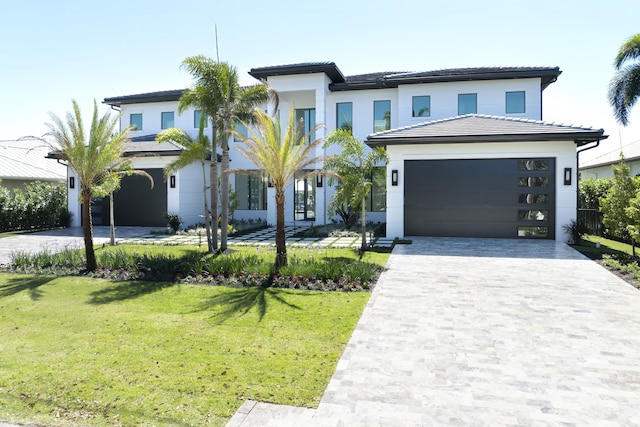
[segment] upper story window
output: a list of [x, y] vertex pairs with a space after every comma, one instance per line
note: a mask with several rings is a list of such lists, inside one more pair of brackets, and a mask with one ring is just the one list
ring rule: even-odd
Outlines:
[[473, 114], [477, 113], [477, 93], [473, 93], [469, 94], [458, 94], [458, 115]]
[[351, 102], [346, 102], [342, 103], [336, 103], [336, 129], [343, 129], [352, 132], [353, 128], [353, 107]]
[[174, 114], [174, 112], [162, 112], [161, 115], [161, 129], [166, 129], [175, 127]]
[[[248, 132], [247, 127], [241, 124], [237, 124], [235, 127], [235, 131], [239, 133], [246, 138], [248, 136]], [[234, 134], [233, 137], [233, 141], [236, 142], [241, 142], [242, 140], [238, 135]]]
[[[202, 114], [201, 110], [195, 110], [194, 113], [194, 128], [198, 128], [198, 130], [200, 126], [200, 122], [202, 118]], [[204, 127], [206, 128], [208, 125], [206, 117], [203, 119], [205, 120]]]
[[412, 117], [426, 117], [430, 116], [430, 96], [413, 96], [412, 101]]
[[506, 96], [505, 100], [506, 106], [506, 114], [513, 113], [525, 113], [525, 91], [515, 91], [513, 92], [506, 92]]
[[374, 101], [374, 132], [378, 132], [390, 129], [390, 100], [385, 100], [383, 101]]
[[130, 125], [135, 127], [134, 128], [133, 130], [139, 131], [143, 129], [143, 114], [141, 113], [133, 113], [135, 114], [130, 114]]
[[[316, 118], [315, 109], [295, 109], [295, 118], [297, 123], [302, 122], [302, 131], [303, 135], [307, 135], [316, 124]], [[315, 133], [309, 136], [306, 142], [308, 142], [315, 139]]]

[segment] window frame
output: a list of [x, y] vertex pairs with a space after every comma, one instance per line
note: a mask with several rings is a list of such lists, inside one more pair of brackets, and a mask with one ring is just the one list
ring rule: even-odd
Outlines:
[[[460, 93], [462, 94], [458, 94], [458, 114], [459, 116], [469, 114], [477, 114], [477, 104], [478, 106], [477, 97], [477, 93]], [[461, 103], [462, 97], [467, 97], [469, 96], [473, 96], [474, 98], [474, 111], [472, 112], [462, 112], [461, 109], [462, 104]]]
[[[506, 91], [505, 94], [505, 114], [521, 114], [526, 113], [526, 91]], [[510, 110], [509, 95], [522, 94], [522, 101], [518, 100], [518, 107], [521, 107], [521, 111], [515, 111]]]
[[[336, 129], [343, 129], [348, 130], [351, 134], [353, 131], [353, 102], [336, 102]], [[348, 125], [351, 127], [347, 128], [341, 126], [340, 121], [340, 106], [348, 107], [349, 111], [349, 120]]]
[[[173, 111], [168, 111], [166, 112], [161, 112], [161, 128], [162, 130], [172, 128], [176, 127], [175, 126], [175, 112]], [[171, 114], [171, 116], [172, 126], [165, 126], [165, 115], [168, 115], [166, 114]]]
[[[391, 100], [373, 100], [373, 131], [374, 133], [386, 131], [391, 129]], [[388, 121], [384, 117], [380, 120], [384, 120], [386, 121], [384, 129], [378, 129], [376, 124], [377, 118], [377, 110], [376, 106], [381, 104], [385, 102], [388, 106], [388, 110], [389, 116]]]
[[[129, 125], [132, 126], [132, 124], [136, 128], [132, 130], [136, 131], [140, 131], [142, 130], [143, 122], [143, 113], [130, 113], [130, 121]], [[140, 118], [140, 127], [133, 123], [133, 116], [139, 116]]]
[[[200, 117], [197, 116], [202, 114], [202, 111], [200, 110], [194, 110], [193, 118], [194, 120], [194, 127], [195, 129], [199, 129], [200, 125]], [[205, 130], [208, 126], [208, 118], [205, 118]]]
[[[235, 131], [241, 134], [246, 138], [248, 137], [248, 131], [247, 127], [240, 123], [235, 124]], [[236, 134], [233, 134], [233, 142], [242, 142], [242, 138], [241, 140]]]
[[[412, 96], [412, 117], [416, 118], [417, 117], [430, 117], [431, 115], [430, 95], [415, 95], [417, 96]], [[420, 98], [426, 98], [428, 101], [427, 114], [425, 115], [416, 115], [416, 108], [415, 104], [417, 99], [419, 99]]]

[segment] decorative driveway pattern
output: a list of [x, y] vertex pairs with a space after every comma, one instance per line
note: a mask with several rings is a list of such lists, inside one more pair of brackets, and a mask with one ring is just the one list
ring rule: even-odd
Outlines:
[[611, 426], [640, 425], [640, 292], [564, 244], [548, 241], [526, 241], [483, 239], [415, 238], [412, 245], [396, 246], [316, 411], [247, 401], [230, 421], [228, 426], [349, 426], [522, 425]]

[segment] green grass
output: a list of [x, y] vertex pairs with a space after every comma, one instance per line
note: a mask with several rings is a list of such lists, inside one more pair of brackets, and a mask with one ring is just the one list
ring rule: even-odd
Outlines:
[[[579, 251], [588, 255], [591, 254], [598, 256], [605, 254], [623, 254], [632, 255], [632, 247], [628, 244], [598, 236], [588, 235], [583, 237], [581, 244], [574, 246]], [[640, 249], [636, 247], [636, 253], [640, 255]], [[596, 243], [600, 243], [600, 248], [596, 248]]]
[[[53, 426], [139, 426], [178, 426], [223, 425], [247, 397], [277, 403], [312, 407], [317, 405], [339, 358], [369, 297], [368, 293], [315, 292], [257, 288], [233, 288], [153, 282], [113, 282], [82, 277], [49, 278], [44, 276], [0, 274], [0, 421]], [[173, 251], [189, 250], [172, 246]]]

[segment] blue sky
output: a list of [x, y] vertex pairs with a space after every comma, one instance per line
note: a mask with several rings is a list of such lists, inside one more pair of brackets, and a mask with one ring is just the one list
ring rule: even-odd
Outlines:
[[563, 73], [544, 93], [543, 120], [602, 128], [611, 136], [595, 154], [618, 149], [620, 145], [640, 140], [640, 104], [630, 114], [631, 125], [623, 129], [615, 123], [606, 97], [607, 85], [613, 73], [612, 61], [621, 43], [640, 30], [640, 4], [635, 0], [452, 1], [402, 0], [387, 2], [353, 0], [293, 1], [220, 1], [114, 0], [98, 3], [81, 0], [59, 0], [54, 2], [16, 1], [3, 5], [0, 50], [0, 140], [44, 134], [49, 111], [63, 116], [75, 97], [88, 116], [94, 98], [100, 103], [105, 97], [187, 87], [192, 79], [178, 67], [182, 59], [195, 53], [216, 57], [214, 23], [218, 26], [220, 58], [237, 66], [246, 84], [253, 81], [246, 73], [252, 67], [312, 61], [334, 61], [346, 75], [375, 71], [401, 71], [483, 66], [559, 66]]

